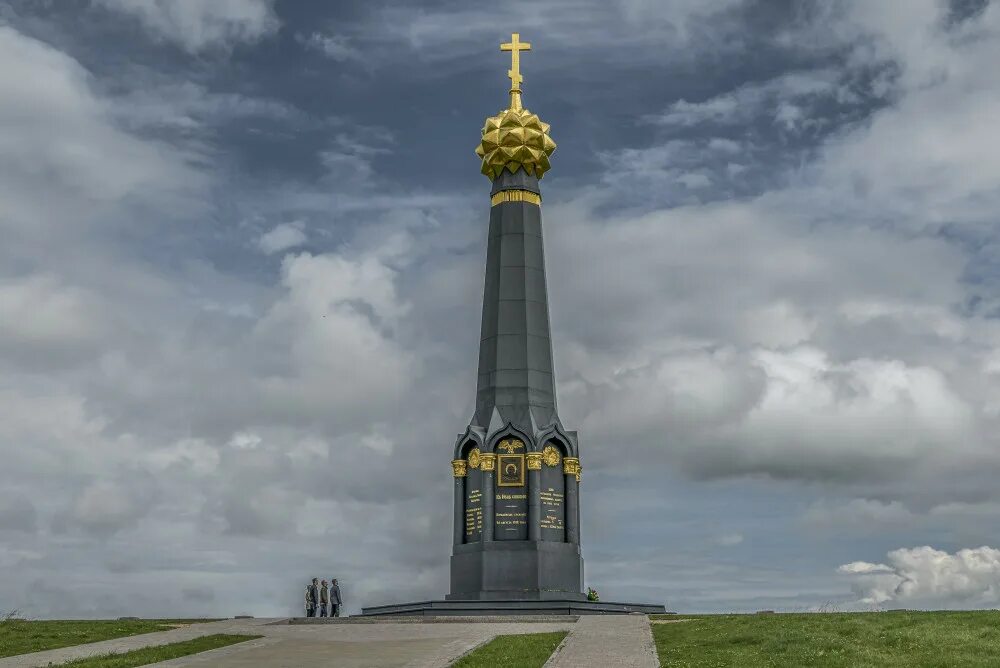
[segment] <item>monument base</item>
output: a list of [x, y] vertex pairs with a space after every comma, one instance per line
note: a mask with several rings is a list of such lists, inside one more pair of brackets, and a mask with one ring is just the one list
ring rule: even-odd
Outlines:
[[479, 542], [454, 546], [451, 561], [451, 574], [450, 593], [446, 596], [446, 600], [521, 600], [560, 599], [586, 601], [586, 594], [580, 593], [583, 589], [583, 561], [579, 545], [570, 543], [528, 540]]
[[361, 616], [505, 616], [528, 615], [583, 615], [606, 614], [666, 614], [664, 605], [652, 604], [609, 602], [596, 602], [567, 599], [517, 600], [457, 600], [451, 599], [367, 607], [362, 609]]

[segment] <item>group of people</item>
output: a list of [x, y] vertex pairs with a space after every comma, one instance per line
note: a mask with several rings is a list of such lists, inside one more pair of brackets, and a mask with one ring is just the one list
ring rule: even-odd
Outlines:
[[313, 578], [311, 584], [306, 587], [305, 596], [305, 611], [307, 617], [327, 617], [329, 612], [329, 617], [339, 617], [342, 600], [338, 580], [333, 578], [329, 585], [326, 579], [320, 582], [317, 578]]

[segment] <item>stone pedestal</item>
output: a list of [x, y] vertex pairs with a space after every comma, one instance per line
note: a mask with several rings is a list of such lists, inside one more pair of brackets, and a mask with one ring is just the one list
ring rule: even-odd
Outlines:
[[578, 601], [562, 599], [547, 599], [533, 601], [515, 600], [492, 600], [488, 601], [472, 600], [449, 600], [425, 601], [363, 608], [362, 616], [387, 617], [431, 617], [476, 616], [578, 615], [613, 614], [666, 614], [665, 607], [661, 605], [636, 603]]
[[587, 596], [583, 592], [583, 562], [578, 545], [541, 541], [495, 541], [486, 544], [474, 543], [455, 546], [451, 562], [451, 593], [446, 596], [446, 600], [526, 600], [559, 599], [585, 601]]

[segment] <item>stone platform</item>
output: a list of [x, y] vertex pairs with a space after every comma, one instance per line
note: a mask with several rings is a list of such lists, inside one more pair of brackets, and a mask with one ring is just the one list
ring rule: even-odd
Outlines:
[[646, 614], [666, 614], [665, 606], [656, 604], [605, 602], [597, 602], [553, 599], [551, 600], [439, 600], [366, 607], [362, 609], [362, 616], [384, 617], [393, 616], [422, 617], [453, 616], [497, 616], [552, 615], [567, 616], [590, 615], [627, 614], [635, 613]]

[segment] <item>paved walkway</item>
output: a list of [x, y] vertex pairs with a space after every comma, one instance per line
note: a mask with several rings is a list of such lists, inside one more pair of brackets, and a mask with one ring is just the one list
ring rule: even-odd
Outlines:
[[373, 624], [267, 625], [275, 620], [229, 620], [200, 624], [178, 629], [0, 659], [0, 668], [32, 668], [65, 662], [73, 659], [166, 644], [218, 633], [232, 633], [265, 636], [259, 639], [153, 665], [160, 667], [176, 667], [187, 666], [229, 668], [255, 667], [266, 668], [296, 668], [308, 665], [335, 665], [339, 668], [443, 668], [460, 656], [497, 635], [536, 633], [573, 629], [574, 623], [570, 620], [533, 623], [506, 618], [511, 621], [484, 623], [379, 623]]
[[648, 618], [644, 615], [590, 615], [580, 617], [570, 634], [545, 665], [545, 668], [603, 668], [607, 667], [648, 668], [658, 668], [659, 664]]
[[37, 666], [47, 666], [49, 662], [56, 664], [79, 658], [114, 653], [121, 653], [141, 648], [185, 641], [204, 636], [221, 633], [231, 633], [260, 634], [258, 628], [277, 620], [271, 619], [227, 620], [198, 624], [166, 631], [123, 637], [99, 642], [4, 658], [0, 658], [0, 668], [33, 668]]

